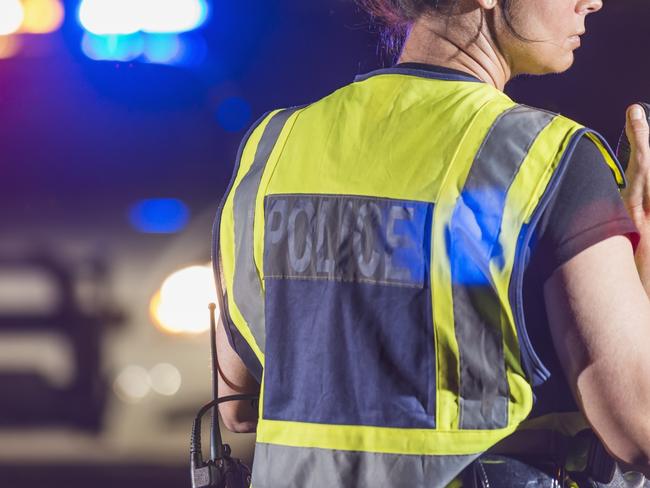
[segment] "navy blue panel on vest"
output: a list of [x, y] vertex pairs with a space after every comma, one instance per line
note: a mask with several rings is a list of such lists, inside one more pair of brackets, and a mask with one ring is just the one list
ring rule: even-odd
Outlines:
[[429, 278], [433, 203], [337, 195], [272, 195], [265, 199], [265, 248], [264, 252], [266, 345], [265, 370], [264, 415], [267, 419], [338, 424], [425, 428], [435, 427], [435, 356]]

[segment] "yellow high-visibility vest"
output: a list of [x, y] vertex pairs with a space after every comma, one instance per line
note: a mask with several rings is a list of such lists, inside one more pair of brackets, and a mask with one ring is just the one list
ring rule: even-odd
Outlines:
[[522, 304], [522, 285], [530, 239], [541, 214], [560, 183], [579, 138], [588, 136], [600, 149], [620, 187], [625, 185], [624, 175], [609, 146], [600, 135], [563, 116], [516, 103], [494, 87], [462, 75], [433, 73], [397, 67], [371, 72], [312, 105], [270, 112], [251, 129], [242, 143], [235, 172], [214, 225], [227, 301], [228, 326], [236, 328], [250, 354], [247, 366], [262, 382], [253, 477], [254, 488], [301, 487], [446, 487], [470, 462], [518, 428], [532, 410], [532, 378], [547, 375], [526, 334]]

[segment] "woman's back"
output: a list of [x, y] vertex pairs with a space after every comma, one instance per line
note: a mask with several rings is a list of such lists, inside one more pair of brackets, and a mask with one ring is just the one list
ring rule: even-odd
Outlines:
[[[510, 77], [523, 72], [540, 74], [569, 68], [578, 35], [584, 30], [584, 17], [602, 6], [599, 0], [550, 0], [551, 4], [522, 0], [522, 24], [530, 34], [550, 38], [533, 42], [513, 31], [511, 7], [488, 0], [459, 0], [448, 18], [436, 11], [439, 2], [371, 0], [401, 16], [408, 33], [401, 61], [433, 62], [469, 72], [487, 84], [440, 75], [438, 80], [403, 72], [378, 73], [306, 108], [275, 112], [265, 118], [245, 142], [234, 184], [224, 207], [221, 252], [229, 301], [231, 334], [240, 333], [264, 369], [254, 486], [444, 486], [478, 455], [515, 430], [533, 407], [532, 386], [547, 376], [527, 339], [524, 323], [523, 279], [536, 229], [563, 180], [573, 152], [586, 135], [593, 142], [620, 185], [624, 178], [605, 142], [595, 134], [560, 116], [515, 104], [499, 91]], [[635, 267], [629, 239], [618, 235], [593, 244], [561, 264], [544, 284], [554, 346], [584, 414], [615, 455], [629, 461], [648, 454], [647, 421], [636, 413], [650, 393], [638, 343], [646, 340], [650, 305]], [[647, 126], [636, 133], [633, 169], [649, 158]], [[631, 201], [642, 201], [647, 180], [634, 174]], [[641, 227], [640, 271], [650, 277]], [[610, 324], [624, 316], [627, 337], [612, 333]], [[603, 272], [627, 281], [622, 286], [605, 282]], [[612, 382], [633, 365], [623, 388]], [[637, 226], [644, 221], [643, 205], [635, 206]], [[632, 380], [640, 386], [634, 395], [627, 395]], [[605, 305], [604, 296], [621, 298]], [[608, 408], [621, 407], [617, 417]]]

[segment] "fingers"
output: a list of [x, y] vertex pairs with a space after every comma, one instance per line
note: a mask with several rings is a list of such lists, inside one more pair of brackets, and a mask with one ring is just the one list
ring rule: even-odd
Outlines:
[[639, 229], [647, 229], [650, 237], [650, 129], [645, 111], [641, 105], [635, 104], [628, 107], [626, 121], [626, 131], [627, 137], [630, 142], [631, 154], [629, 164], [626, 172], [628, 179], [628, 186], [622, 193], [623, 199], [633, 220]]
[[[650, 156], [650, 129], [645, 111], [640, 105], [635, 104], [628, 107], [627, 114], [626, 132], [633, 153], [637, 152], [636, 157], [642, 156], [642, 158], [647, 160]], [[635, 162], [643, 163], [640, 160]]]

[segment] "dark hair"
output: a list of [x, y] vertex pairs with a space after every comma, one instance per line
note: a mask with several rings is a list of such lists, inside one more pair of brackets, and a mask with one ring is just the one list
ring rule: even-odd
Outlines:
[[[406, 36], [409, 27], [415, 20], [428, 11], [437, 11], [445, 13], [451, 12], [458, 0], [355, 0], [360, 7], [370, 14], [373, 22], [379, 24], [382, 44], [388, 54], [395, 57], [399, 54]], [[511, 33], [521, 40], [530, 42], [534, 42], [518, 34], [513, 26], [511, 11], [512, 5], [512, 0], [500, 0], [503, 18]]]

